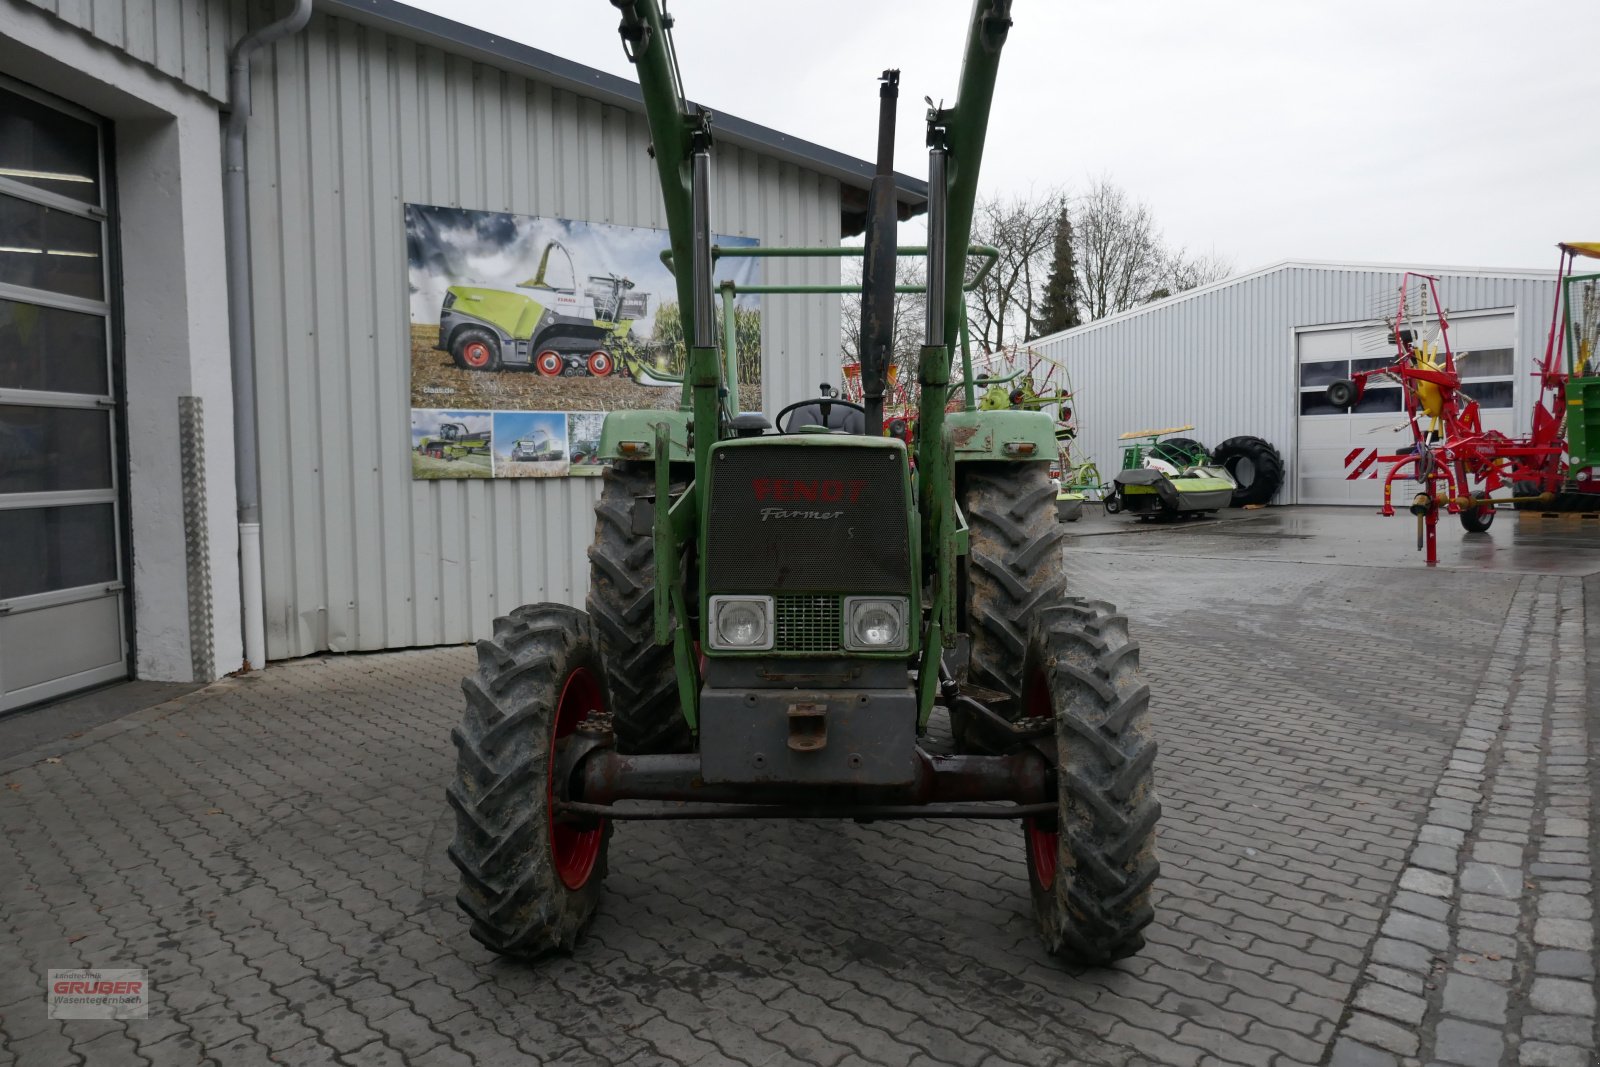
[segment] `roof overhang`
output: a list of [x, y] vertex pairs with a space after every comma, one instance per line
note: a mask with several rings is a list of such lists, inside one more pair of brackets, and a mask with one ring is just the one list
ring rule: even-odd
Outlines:
[[[366, 25], [633, 112], [645, 111], [638, 83], [392, 0], [315, 0], [318, 11]], [[854, 236], [865, 229], [868, 193], [875, 168], [871, 163], [730, 114], [714, 110], [714, 132], [719, 139], [839, 180], [841, 187], [840, 236]], [[927, 182], [896, 172], [897, 214], [902, 221], [923, 213], [927, 204]]]

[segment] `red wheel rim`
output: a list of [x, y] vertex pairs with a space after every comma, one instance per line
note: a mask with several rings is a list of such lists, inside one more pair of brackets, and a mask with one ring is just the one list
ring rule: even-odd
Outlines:
[[538, 371], [545, 376], [559, 376], [563, 368], [563, 361], [559, 353], [552, 350], [547, 350], [539, 353], [536, 362]]
[[[1040, 888], [1050, 890], [1054, 883], [1059, 853], [1059, 831], [1045, 830], [1038, 818], [1027, 818], [1024, 823], [1025, 840], [1032, 867]], [[1025, 707], [1029, 718], [1053, 718], [1054, 712], [1051, 703], [1049, 686], [1043, 672], [1038, 670], [1030, 677], [1025, 697]]]
[[596, 350], [589, 355], [587, 362], [588, 371], [592, 376], [601, 377], [607, 376], [613, 371], [613, 364], [609, 353], [603, 350]]
[[471, 341], [462, 348], [462, 359], [469, 367], [480, 368], [487, 366], [490, 361], [492, 353], [488, 345], [481, 341]]
[[604, 829], [604, 822], [594, 829], [584, 830], [556, 821], [554, 814], [554, 792], [555, 742], [573, 733], [579, 724], [590, 712], [604, 710], [603, 696], [597, 678], [586, 668], [577, 668], [569, 674], [558, 702], [553, 728], [547, 785], [547, 805], [551, 856], [557, 874], [568, 889], [577, 890], [586, 884], [598, 860]]

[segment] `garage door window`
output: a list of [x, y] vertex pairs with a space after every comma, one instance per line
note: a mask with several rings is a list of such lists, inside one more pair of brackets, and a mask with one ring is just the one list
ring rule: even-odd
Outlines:
[[1401, 390], [1397, 387], [1369, 387], [1354, 408], [1349, 411], [1335, 407], [1329, 402], [1324, 389], [1302, 390], [1300, 397], [1300, 414], [1304, 416], [1326, 416], [1354, 414], [1376, 414], [1388, 412], [1401, 412], [1403, 404]]
[[[1376, 369], [1386, 365], [1393, 360], [1387, 358], [1325, 360], [1302, 363], [1300, 367], [1300, 384], [1299, 407], [1301, 416], [1336, 416], [1352, 413], [1331, 405], [1326, 396], [1326, 386], [1334, 382], [1350, 378], [1352, 372]], [[1401, 389], [1396, 386], [1375, 386], [1367, 388], [1352, 412], [1359, 414], [1370, 414], [1402, 411]]]
[[1481, 408], [1499, 408], [1508, 409], [1513, 406], [1513, 392], [1515, 357], [1513, 348], [1505, 347], [1463, 351], [1457, 355], [1457, 367], [1463, 379], [1462, 392], [1478, 402]]
[[1304, 387], [1322, 387], [1349, 376], [1350, 360], [1328, 360], [1301, 364], [1300, 385]]
[[[1325, 396], [1326, 385], [1358, 373], [1379, 369], [1393, 362], [1392, 356], [1344, 360], [1322, 360], [1300, 364], [1300, 409], [1301, 416], [1333, 416], [1349, 414], [1379, 414], [1403, 411], [1403, 396], [1399, 386], [1370, 384], [1355, 407], [1348, 412], [1333, 406]], [[1514, 348], [1505, 347], [1464, 351], [1456, 354], [1457, 367], [1463, 378], [1462, 392], [1486, 409], [1510, 409], [1513, 405]]]

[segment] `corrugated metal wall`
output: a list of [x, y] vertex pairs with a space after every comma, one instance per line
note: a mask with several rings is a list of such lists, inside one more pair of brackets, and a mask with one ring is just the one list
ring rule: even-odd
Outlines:
[[244, 0], [24, 0], [57, 16], [64, 21], [218, 101], [227, 100], [227, 65], [229, 49], [246, 29]]
[[[409, 457], [409, 342], [402, 203], [417, 202], [644, 226], [665, 225], [644, 118], [344, 20], [316, 16], [306, 32], [277, 46], [273, 58], [257, 64], [249, 159], [257, 356], [260, 396], [268, 654], [277, 659], [323, 650], [364, 650], [465, 641], [487, 632], [493, 618], [524, 602], [583, 601], [598, 479], [412, 482]], [[713, 171], [713, 223], [718, 232], [758, 237], [763, 244], [836, 244], [839, 230], [839, 182], [750, 152], [719, 146]], [[817, 297], [768, 297], [762, 311], [768, 410], [837, 376], [838, 301]], [[821, 283], [838, 277], [832, 261], [771, 261], [766, 279]]]
[[[1275, 503], [1294, 503], [1298, 394], [1294, 332], [1296, 327], [1365, 321], [1394, 303], [1402, 272], [1383, 269], [1285, 265], [1033, 342], [1035, 348], [1066, 364], [1076, 395], [1075, 408], [1080, 424], [1079, 458], [1093, 458], [1108, 481], [1120, 465], [1120, 432], [1194, 424], [1196, 438], [1211, 446], [1240, 433], [1264, 437], [1276, 446], [1286, 461], [1285, 481]], [[1443, 273], [1433, 268], [1446, 309], [1453, 312], [1494, 308], [1516, 308], [1518, 377], [1515, 400], [1520, 431], [1526, 429], [1535, 391], [1524, 374], [1543, 353], [1555, 282], [1532, 273], [1497, 276]]]

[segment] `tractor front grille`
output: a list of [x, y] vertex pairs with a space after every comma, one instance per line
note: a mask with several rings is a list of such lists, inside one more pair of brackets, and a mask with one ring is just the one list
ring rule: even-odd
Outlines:
[[855, 444], [851, 437], [817, 436], [808, 438], [764, 439], [719, 444], [708, 477], [709, 498], [705, 563], [708, 594], [822, 594], [847, 589], [860, 594], [908, 595], [913, 585], [904, 452]]
[[838, 596], [780, 595], [775, 598], [776, 621], [773, 650], [783, 652], [833, 653], [841, 650], [841, 602]]

